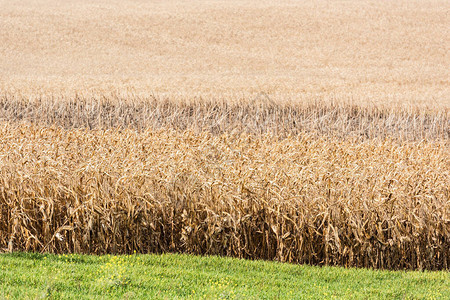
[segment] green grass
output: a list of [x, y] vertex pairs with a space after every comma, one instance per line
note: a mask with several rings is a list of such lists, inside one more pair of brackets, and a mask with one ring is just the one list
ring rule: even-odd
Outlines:
[[55, 299], [99, 299], [110, 298], [133, 299], [181, 299], [185, 298], [196, 299], [200, 298], [213, 299], [337, 299], [450, 299], [450, 272], [426, 272], [378, 271], [363, 269], [348, 269], [336, 267], [317, 267], [258, 261], [252, 261], [215, 257], [203, 257], [171, 254], [155, 255], [103, 256], [73, 255], [45, 255], [25, 253], [0, 254], [0, 299], [50, 298]]

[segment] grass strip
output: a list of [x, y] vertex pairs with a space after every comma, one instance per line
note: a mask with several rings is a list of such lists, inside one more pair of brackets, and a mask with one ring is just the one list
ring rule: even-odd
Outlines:
[[135, 299], [316, 299], [450, 299], [450, 272], [389, 271], [335, 267], [318, 267], [262, 261], [253, 261], [211, 256], [207, 257], [173, 254], [151, 255], [96, 256], [92, 255], [60, 255], [25, 253], [0, 254], [0, 299], [35, 299], [39, 298], [62, 299], [101, 299], [110, 298]]

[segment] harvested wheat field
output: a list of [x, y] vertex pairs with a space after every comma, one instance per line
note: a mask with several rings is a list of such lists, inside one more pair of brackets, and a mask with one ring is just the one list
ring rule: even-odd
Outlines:
[[79, 0], [58, 2], [48, 0], [0, 1], [0, 88], [5, 92], [24, 94], [30, 97], [80, 94], [100, 97], [113, 93], [139, 98], [154, 95], [187, 101], [195, 97], [223, 99], [252, 99], [261, 92], [268, 93], [273, 100], [315, 101], [319, 99], [362, 104], [419, 105], [425, 107], [449, 107], [449, 39], [448, 35], [450, 2], [445, 0], [395, 1], [264, 1], [233, 0], [229, 1], [155, 1], [105, 0], [95, 1]]
[[336, 265], [391, 269], [450, 269], [450, 53], [448, 1], [221, 1], [74, 1], [57, 3], [46, 1], [0, 1], [0, 250], [66, 253], [148, 253], [175, 252], [218, 255], [321, 265]]

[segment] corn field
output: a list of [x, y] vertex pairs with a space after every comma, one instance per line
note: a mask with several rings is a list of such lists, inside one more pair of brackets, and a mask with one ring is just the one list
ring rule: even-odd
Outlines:
[[340, 103], [330, 103], [318, 101], [312, 103], [290, 102], [276, 102], [266, 95], [260, 95], [254, 99], [237, 101], [208, 101], [204, 100], [186, 101], [163, 99], [155, 97], [147, 98], [139, 98], [131, 96], [127, 99], [117, 96], [101, 99], [78, 97], [72, 99], [58, 98], [39, 98], [31, 100], [22, 96], [0, 95], [0, 121], [6, 122], [36, 124], [48, 126], [57, 125], [64, 128], [107, 129], [112, 128], [137, 130], [173, 128], [180, 131], [187, 130], [198, 132], [207, 131], [214, 134], [243, 133], [260, 136], [268, 133], [282, 137], [304, 133], [340, 138], [351, 138], [359, 140], [378, 138], [393, 138], [405, 140], [440, 139], [450, 139], [450, 109], [430, 109], [426, 110], [416, 107], [404, 108], [389, 106], [363, 106]]
[[8, 250], [97, 253], [163, 252], [167, 251], [224, 255], [246, 258], [271, 259], [290, 262], [383, 268], [432, 269], [449, 268], [450, 209], [449, 192], [450, 162], [447, 143], [440, 141], [401, 142], [391, 139], [373, 139], [356, 143], [347, 139], [321, 138], [301, 134], [281, 139], [273, 135], [258, 137], [242, 133], [217, 135], [170, 130], [147, 130], [139, 133], [134, 130], [87, 130], [27, 125], [15, 126], [4, 124], [0, 132], [0, 190], [1, 219], [0, 226], [0, 245]]

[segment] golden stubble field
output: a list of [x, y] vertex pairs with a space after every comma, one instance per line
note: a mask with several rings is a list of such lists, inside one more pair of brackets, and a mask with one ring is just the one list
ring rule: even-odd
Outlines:
[[239, 0], [223, 1], [88, 1], [83, 0], [61, 1], [38, 0], [34, 1], [0, 1], [0, 91], [16, 93], [29, 96], [84, 94], [88, 96], [116, 93], [130, 97], [155, 95], [183, 100], [195, 97], [250, 100], [263, 91], [275, 100], [313, 101], [320, 99], [361, 104], [418, 105], [422, 107], [450, 107], [449, 82], [450, 41], [448, 35], [450, 2], [429, 0], [417, 1], [250, 1]]
[[18, 250], [66, 253], [186, 252], [303, 263], [396, 269], [449, 269], [450, 263], [450, 79], [449, 1], [72, 1], [0, 1], [0, 252]]

